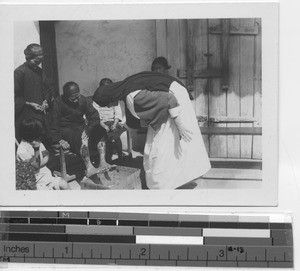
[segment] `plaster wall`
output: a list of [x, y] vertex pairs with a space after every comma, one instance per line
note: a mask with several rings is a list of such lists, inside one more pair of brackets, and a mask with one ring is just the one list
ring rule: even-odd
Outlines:
[[40, 44], [39, 26], [37, 21], [16, 21], [14, 24], [14, 68], [16, 68], [20, 65], [25, 62], [24, 50], [29, 44], [34, 43]]
[[101, 78], [108, 77], [114, 81], [119, 81], [132, 74], [145, 70], [149, 70], [156, 52], [155, 39], [155, 20], [129, 20], [125, 21], [115, 20], [103, 21], [63, 21], [57, 22], [55, 26], [58, 64], [59, 84], [61, 90], [63, 85], [68, 81], [75, 81], [79, 84], [82, 94], [87, 95], [92, 95], [97, 87]]

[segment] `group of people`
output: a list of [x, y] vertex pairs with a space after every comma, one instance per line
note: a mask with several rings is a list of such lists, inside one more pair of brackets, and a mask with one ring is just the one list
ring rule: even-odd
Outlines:
[[[64, 84], [62, 94], [54, 98], [49, 82], [40, 67], [43, 57], [43, 51], [41, 46], [37, 44], [30, 44], [24, 51], [26, 62], [15, 70], [15, 116], [16, 138], [20, 143], [17, 150], [17, 157], [21, 160], [33, 160], [32, 164], [36, 166], [37, 174], [41, 175], [48, 153], [43, 143], [55, 149], [59, 148], [68, 149], [82, 157], [86, 167], [86, 176], [89, 177], [110, 167], [109, 161], [110, 153], [104, 149], [110, 150], [112, 142], [117, 146], [118, 158], [122, 158], [122, 144], [119, 136], [126, 129], [120, 124], [122, 117], [119, 101], [123, 101], [125, 105], [126, 125], [134, 129], [140, 128], [140, 120], [148, 123], [148, 129], [143, 158], [143, 165], [145, 172], [147, 186], [151, 189], [174, 189], [206, 173], [210, 169], [210, 164], [191, 103], [191, 97], [182, 82], [167, 74], [170, 66], [164, 57], [159, 57], [154, 60], [151, 67], [151, 72], [141, 72], [128, 77], [122, 81], [113, 83], [109, 78], [104, 78], [100, 83], [93, 96], [93, 101], [89, 102], [80, 92], [78, 84], [74, 82], [68, 82]], [[69, 189], [68, 185], [63, 179], [58, 180], [47, 172], [47, 178], [41, 182], [40, 189]], [[90, 159], [89, 151], [96, 148], [99, 152], [99, 165], [96, 169]]]

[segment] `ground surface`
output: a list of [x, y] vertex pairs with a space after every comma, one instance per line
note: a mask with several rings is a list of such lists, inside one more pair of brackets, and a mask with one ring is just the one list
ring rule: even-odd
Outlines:
[[[131, 156], [125, 156], [120, 160], [116, 159], [112, 161], [116, 166], [116, 168], [106, 173], [102, 173], [94, 176], [89, 179], [85, 178], [85, 168], [82, 160], [73, 154], [66, 154], [67, 173], [71, 175], [75, 174], [77, 183], [81, 186], [75, 185], [73, 189], [87, 189], [106, 189], [119, 190], [146, 189], [142, 168], [143, 168], [143, 159], [141, 155], [139, 155], [134, 158]], [[179, 188], [182, 189], [223, 188], [233, 189], [231, 188], [252, 187], [257, 186], [262, 177], [262, 168], [261, 161], [247, 160], [233, 160], [211, 159], [212, 169], [203, 176]], [[59, 157], [55, 156], [49, 164], [49, 168], [52, 170], [60, 171], [59, 161]]]

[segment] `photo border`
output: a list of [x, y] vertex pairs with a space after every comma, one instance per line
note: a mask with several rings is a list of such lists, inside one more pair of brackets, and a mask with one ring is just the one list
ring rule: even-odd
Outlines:
[[[0, 166], [2, 186], [0, 192], [0, 206], [276, 206], [278, 197], [278, 93], [279, 85], [278, 81], [279, 19], [279, 4], [275, 2], [255, 2], [251, 3], [210, 3], [134, 4], [84, 4], [2, 5], [0, 11], [0, 30], [2, 41], [0, 55], [3, 62], [0, 68], [0, 84], [3, 89], [2, 94], [0, 120], [2, 124], [2, 152], [5, 156]], [[14, 21], [65, 20], [78, 20], [173, 19], [188, 19], [231, 18], [262, 18], [262, 24], [262, 130], [263, 182], [254, 182], [250, 186], [230, 189], [225, 187], [210, 189], [184, 190], [103, 190], [89, 191], [85, 190], [61, 191], [15, 191], [15, 156], [14, 123], [13, 73], [14, 45], [13, 41], [14, 29]]]

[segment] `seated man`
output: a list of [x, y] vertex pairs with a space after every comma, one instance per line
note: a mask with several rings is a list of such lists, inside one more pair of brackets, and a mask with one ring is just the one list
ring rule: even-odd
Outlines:
[[[80, 94], [80, 90], [78, 84], [74, 82], [67, 82], [63, 87], [63, 94], [57, 97], [54, 101], [53, 108], [51, 112], [50, 127], [50, 133], [49, 137], [53, 145], [57, 147], [61, 147], [64, 149], [69, 149], [76, 154], [81, 156], [86, 167], [86, 176], [89, 177], [111, 167], [105, 162], [105, 143], [103, 139], [106, 133], [105, 129], [99, 125], [100, 121], [98, 112], [94, 108], [91, 103], [88, 103], [85, 97]], [[91, 162], [90, 157], [89, 146], [90, 144], [90, 149], [98, 149], [100, 156], [99, 167], [96, 169]]]

